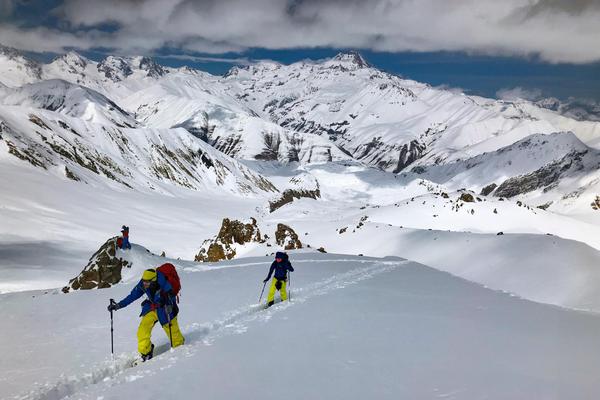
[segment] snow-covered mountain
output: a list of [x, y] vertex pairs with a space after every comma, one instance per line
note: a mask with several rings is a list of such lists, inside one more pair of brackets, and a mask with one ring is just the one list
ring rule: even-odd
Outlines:
[[134, 118], [112, 101], [101, 94], [89, 88], [62, 80], [52, 79], [24, 85], [20, 87], [11, 89], [7, 88], [0, 90], [0, 103], [7, 106], [19, 106], [53, 111], [93, 123], [108, 125], [112, 124], [122, 127], [134, 128], [140, 126]]
[[[478, 196], [488, 196], [497, 209], [500, 198], [589, 221], [600, 219], [594, 208], [599, 189], [600, 122], [577, 120], [526, 101], [499, 101], [447, 91], [380, 71], [367, 63], [357, 52], [343, 53], [329, 60], [300, 62], [289, 65], [263, 61], [246, 67], [234, 67], [222, 78], [187, 68], [166, 68], [146, 57], [108, 57], [96, 62], [71, 51], [44, 65], [34, 63], [14, 50], [4, 48], [0, 58], [7, 73], [0, 76], [0, 121], [1, 125], [0, 163], [37, 167], [39, 172], [78, 184], [100, 184], [110, 188], [127, 188], [173, 195], [175, 187], [210, 193], [217, 191], [261, 198], [248, 204], [246, 213], [236, 213], [241, 219], [264, 215], [271, 202], [300, 179], [320, 189], [322, 196], [299, 200], [283, 207], [312, 214], [316, 209], [302, 210], [303, 204], [311, 201], [330, 208], [334, 216], [341, 209], [346, 217], [368, 202], [388, 207], [401, 200], [418, 196], [434, 196], [433, 191], [452, 194], [464, 189]], [[195, 248], [214, 233], [214, 227], [185, 248]], [[438, 227], [437, 221], [426, 218], [417, 228]], [[480, 226], [475, 228], [492, 234], [497, 226]], [[574, 238], [572, 234], [550, 229], [554, 233]], [[235, 217], [224, 213], [215, 213], [215, 217]]]
[[[597, 314], [600, 309], [600, 124], [526, 101], [497, 101], [438, 89], [377, 70], [356, 53], [343, 53], [332, 59], [284, 65], [267, 61], [236, 69], [221, 77], [185, 68], [166, 68], [145, 57], [109, 57], [95, 62], [72, 52], [45, 64], [35, 63], [15, 50], [1, 48], [0, 61], [0, 292], [29, 292], [0, 294], [0, 305], [10, 337], [0, 341], [0, 397], [30, 399], [158, 397], [265, 398], [437, 398], [552, 398], [591, 399], [598, 393]], [[187, 344], [169, 353], [166, 339], [155, 329], [156, 358], [139, 367], [129, 368], [135, 353], [136, 305], [115, 313], [115, 359], [109, 357], [107, 299], [125, 296], [144, 270], [167, 261], [176, 265], [183, 283], [180, 322]], [[263, 311], [256, 302], [273, 253], [290, 242], [282, 234], [299, 244], [290, 253], [295, 270], [291, 278], [292, 300]], [[109, 289], [59, 292], [80, 271], [103, 242], [120, 261], [119, 279]], [[190, 261], [217, 236], [233, 248], [236, 259], [215, 264]], [[129, 225], [132, 250], [122, 251], [111, 247], [122, 224]], [[273, 342], [282, 345], [293, 368], [282, 368], [278, 379], [265, 372], [281, 363], [281, 351], [272, 352]], [[100, 275], [97, 252], [87, 270]], [[239, 225], [253, 238], [238, 241]], [[231, 385], [231, 366], [240, 385]]]
[[546, 98], [535, 101], [535, 105], [557, 112], [567, 117], [582, 121], [591, 121], [600, 122], [600, 104], [590, 100], [580, 100], [572, 98], [565, 101], [562, 101], [553, 97]]
[[0, 161], [10, 162], [18, 159], [25, 166], [30, 165], [58, 176], [84, 183], [108, 184], [115, 182], [129, 188], [157, 190], [168, 194], [170, 185], [180, 186], [196, 190], [223, 190], [241, 195], [267, 193], [277, 191], [268, 180], [236, 161], [214, 149], [182, 128], [172, 129], [143, 128], [128, 114], [102, 96], [89, 90], [60, 81], [46, 81], [39, 84], [32, 84], [13, 91], [5, 97], [8, 105], [0, 106], [0, 149], [4, 152], [0, 156]]

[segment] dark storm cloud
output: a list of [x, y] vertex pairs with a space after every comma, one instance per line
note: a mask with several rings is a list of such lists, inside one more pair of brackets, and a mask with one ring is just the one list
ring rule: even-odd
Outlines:
[[[124, 52], [148, 53], [165, 46], [178, 48], [185, 52], [221, 53], [242, 51], [249, 48], [284, 49], [303, 47], [363, 48], [379, 51], [436, 51], [441, 50], [524, 56], [535, 55], [551, 62], [583, 63], [600, 60], [600, 23], [600, 6], [598, 1], [588, 0], [452, 0], [250, 0], [67, 0], [52, 12], [68, 28], [44, 27], [25, 29], [9, 24], [0, 24], [0, 36], [5, 44], [36, 50], [42, 47], [58, 51], [67, 46], [87, 48], [102, 47]], [[101, 29], [108, 24], [114, 29]], [[47, 41], [43, 46], [38, 43], [42, 40]]]

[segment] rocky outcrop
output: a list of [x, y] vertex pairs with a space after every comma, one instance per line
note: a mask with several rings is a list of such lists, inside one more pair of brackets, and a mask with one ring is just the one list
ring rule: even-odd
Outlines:
[[236, 254], [234, 243], [241, 245], [252, 242], [264, 243], [266, 240], [266, 236], [263, 237], [257, 225], [257, 220], [252, 217], [250, 223], [246, 223], [236, 220], [231, 220], [228, 218], [224, 218], [218, 234], [215, 238], [211, 239], [205, 240], [199, 252], [195, 257], [195, 261], [200, 262], [213, 262], [232, 259]]
[[582, 152], [571, 152], [560, 160], [551, 163], [531, 173], [507, 179], [498, 187], [494, 193], [495, 196], [509, 198], [543, 188], [544, 192], [552, 189], [557, 185], [561, 177], [571, 169], [578, 170], [583, 170], [582, 158], [587, 154], [587, 150]]
[[215, 262], [233, 259], [237, 254], [238, 246], [242, 246], [251, 243], [257, 243], [269, 247], [279, 246], [285, 250], [290, 250], [303, 248], [303, 245], [299, 238], [298, 234], [290, 227], [281, 223], [277, 224], [277, 228], [273, 238], [266, 234], [262, 234], [257, 224], [256, 219], [251, 218], [249, 223], [244, 223], [240, 221], [224, 218], [219, 233], [213, 238], [204, 241], [198, 253], [195, 257], [195, 262]]
[[469, 193], [462, 193], [458, 199], [464, 202], [474, 202], [475, 200], [473, 195]]
[[426, 148], [425, 145], [416, 140], [412, 140], [410, 143], [404, 144], [400, 150], [399, 154], [398, 163], [392, 173], [397, 173], [401, 171], [405, 168], [413, 163], [420, 158], [421, 158]]
[[269, 202], [270, 212], [273, 212], [283, 206], [294, 201], [294, 199], [307, 198], [316, 199], [321, 197], [320, 190], [318, 187], [314, 190], [288, 189], [283, 192], [278, 198]]
[[592, 209], [595, 210], [599, 210], [600, 208], [600, 196], [596, 196], [594, 200], [591, 204]]
[[296, 232], [290, 227], [282, 223], [278, 223], [276, 232], [275, 233], [276, 244], [282, 247], [286, 250], [301, 249], [303, 246]]
[[66, 294], [72, 290], [82, 290], [107, 288], [121, 281], [122, 274], [121, 273], [123, 268], [130, 268], [131, 264], [127, 261], [117, 257], [117, 237], [113, 237], [103, 244], [100, 248], [90, 259], [88, 263], [81, 273], [76, 277], [70, 280], [68, 285], [61, 290]]
[[486, 196], [493, 192], [498, 186], [497, 184], [493, 183], [492, 183], [481, 189], [480, 195], [482, 195]]

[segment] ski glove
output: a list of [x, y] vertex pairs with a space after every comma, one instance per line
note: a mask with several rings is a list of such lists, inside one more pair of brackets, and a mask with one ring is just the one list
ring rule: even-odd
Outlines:
[[107, 308], [109, 312], [111, 311], [115, 311], [119, 309], [120, 307], [118, 303], [111, 303], [113, 304], [109, 304], [109, 306]]

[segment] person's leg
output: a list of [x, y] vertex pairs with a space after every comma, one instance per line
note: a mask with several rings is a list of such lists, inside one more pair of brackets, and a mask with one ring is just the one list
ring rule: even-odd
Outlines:
[[274, 298], [276, 290], [276, 279], [272, 279], [270, 288], [268, 294], [267, 300], [267, 304], [273, 304], [274, 302]]
[[137, 333], [138, 345], [138, 350], [141, 355], [146, 355], [150, 353], [152, 349], [151, 337], [151, 333], [154, 325], [158, 320], [156, 311], [151, 311], [143, 316], [140, 323]]
[[281, 285], [280, 292], [281, 300], [286, 302], [287, 298], [286, 281], [281, 281]]
[[[184, 344], [184, 338], [182, 334], [178, 325], [177, 317], [171, 320], [171, 328], [168, 323], [162, 326], [172, 344], [173, 347], [177, 347]], [[172, 337], [169, 337], [171, 333]]]

